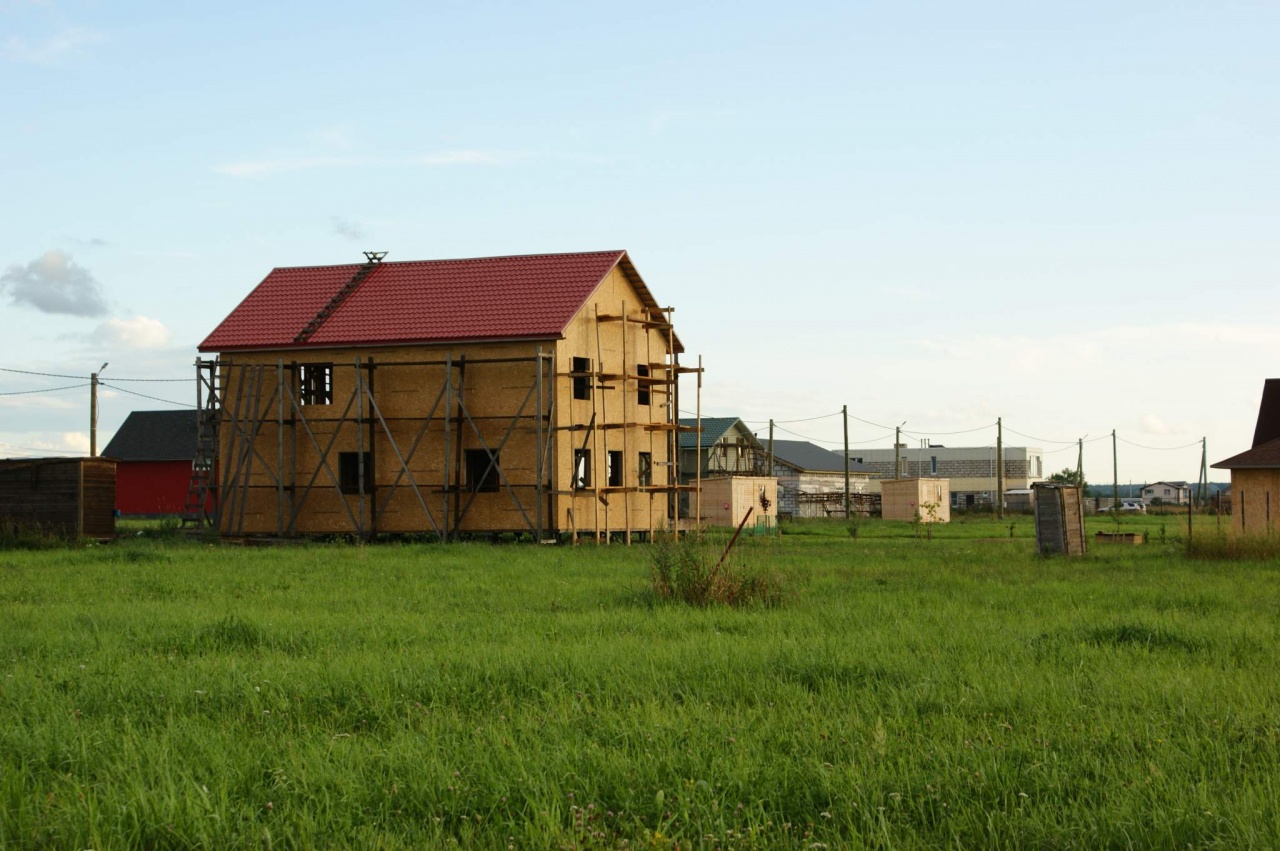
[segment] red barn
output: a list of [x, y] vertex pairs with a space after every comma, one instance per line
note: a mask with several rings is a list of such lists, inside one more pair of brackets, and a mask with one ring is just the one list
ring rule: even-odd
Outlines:
[[193, 410], [132, 411], [101, 454], [117, 460], [115, 506], [121, 515], [175, 515], [183, 513], [197, 444], [197, 411]]

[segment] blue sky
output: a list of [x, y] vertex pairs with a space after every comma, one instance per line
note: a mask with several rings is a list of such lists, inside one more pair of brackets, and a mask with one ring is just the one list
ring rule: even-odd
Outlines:
[[[840, 410], [949, 445], [993, 443], [997, 415], [1014, 431], [1007, 442], [1044, 446], [1051, 468], [1074, 464], [1074, 438], [1121, 434], [1121, 479], [1195, 478], [1199, 450], [1154, 451], [1208, 438], [1211, 462], [1247, 448], [1263, 379], [1280, 374], [1278, 263], [1280, 94], [1280, 7], [1273, 2], [981, 3], [367, 3], [358, 7], [0, 2], [0, 367], [80, 376], [109, 360], [108, 377], [188, 376], [195, 345], [273, 266], [351, 262], [369, 247], [403, 259], [626, 248], [660, 300], [675, 306], [682, 339], [707, 365], [703, 412], [755, 420], [802, 420]], [[0, 455], [87, 448], [87, 394], [80, 389], [0, 398]], [[105, 391], [100, 444], [131, 409], [163, 405]], [[0, 372], [0, 394], [75, 382]], [[788, 424], [802, 437], [839, 441], [838, 418]], [[1110, 479], [1109, 440], [1087, 447], [1089, 479]], [[891, 433], [854, 420], [850, 438], [861, 445], [891, 445]], [[141, 392], [185, 401], [189, 388], [158, 383]]]

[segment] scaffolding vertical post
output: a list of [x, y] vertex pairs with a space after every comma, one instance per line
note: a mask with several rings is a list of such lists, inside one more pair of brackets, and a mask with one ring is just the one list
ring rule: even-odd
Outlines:
[[698, 530], [701, 530], [702, 518], [702, 506], [701, 502], [702, 492], [701, 436], [702, 432], [701, 419], [702, 360], [702, 356], [698, 355], [698, 361], [696, 403], [696, 421], [695, 442], [698, 448], [697, 453], [698, 462], [696, 466], [696, 483], [695, 498], [696, 512], [695, 521]]
[[377, 506], [377, 497], [378, 489], [377, 478], [376, 429], [377, 420], [373, 414], [376, 404], [374, 397], [374, 358], [369, 356], [366, 363], [365, 397], [358, 400], [362, 410], [367, 397], [370, 408], [370, 414], [367, 419], [369, 467], [371, 471], [370, 478], [369, 509], [369, 534], [371, 538], [377, 535], [377, 521], [378, 517]]
[[679, 448], [679, 358], [675, 348], [673, 309], [669, 306], [666, 310], [666, 319], [668, 342], [667, 362], [669, 367], [668, 372], [671, 382], [668, 394], [669, 422], [670, 430], [669, 483], [672, 487], [672, 501], [673, 535], [677, 541], [680, 535]]
[[535, 424], [535, 478], [536, 522], [535, 543], [541, 543], [544, 535], [544, 473], [543, 440], [544, 422], [543, 351], [540, 345], [535, 350], [536, 375], [535, 377], [536, 393]]
[[277, 499], [277, 536], [283, 537], [284, 533], [284, 371], [283, 358], [278, 358], [277, 363], [276, 375], [277, 381], [277, 432], [276, 439]]
[[592, 477], [595, 500], [594, 505], [597, 543], [601, 542], [601, 534], [603, 530], [605, 543], [609, 543], [609, 511], [608, 494], [604, 494], [604, 529], [601, 528], [600, 515], [601, 496], [600, 471], [604, 471], [607, 487], [609, 474], [607, 401], [606, 395], [601, 337], [599, 307], [597, 303], [594, 307], [596, 347], [595, 367], [593, 373], [593, 420], [596, 412], [596, 397], [599, 396], [600, 419], [606, 427], [597, 430], [597, 445], [601, 451], [596, 453], [595, 466]]
[[463, 483], [463, 460], [464, 456], [463, 443], [465, 400], [465, 380], [466, 354], [461, 354], [458, 361], [458, 387], [455, 395], [456, 403], [456, 439], [454, 460], [455, 464], [454, 473], [455, 484], [454, 491], [454, 531], [458, 533], [461, 522], [461, 500]]
[[353, 392], [356, 404], [355, 414], [357, 478], [357, 534], [362, 540], [366, 538], [364, 526], [365, 502], [365, 456], [363, 402], [363, 379], [361, 358], [357, 356], [354, 360]]
[[[629, 333], [627, 310], [627, 302], [623, 298], [621, 306], [622, 337], [621, 346], [621, 387], [623, 458], [621, 479], [623, 486], [624, 539], [627, 546], [631, 545], [631, 526], [632, 490], [628, 485], [631, 456], [629, 437], [634, 419], [627, 414], [628, 406], [628, 383], [630, 379], [627, 356]], [[638, 416], [638, 402], [632, 402], [633, 416]], [[637, 378], [637, 395], [639, 391], [639, 379]]]
[[443, 440], [443, 451], [441, 463], [442, 486], [441, 491], [442, 496], [441, 531], [442, 542], [447, 542], [449, 537], [449, 506], [450, 488], [449, 461], [451, 446], [450, 412], [452, 407], [452, 390], [453, 364], [452, 351], [446, 354], [445, 373], [445, 401], [442, 418], [444, 431]]

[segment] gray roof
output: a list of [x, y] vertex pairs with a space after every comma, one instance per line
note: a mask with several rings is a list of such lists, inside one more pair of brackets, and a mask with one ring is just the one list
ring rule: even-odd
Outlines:
[[136, 411], [131, 412], [102, 452], [103, 456], [125, 461], [165, 461], [176, 460], [189, 461], [195, 458], [197, 441], [197, 410]]
[[[843, 455], [823, 448], [806, 441], [780, 440], [775, 439], [773, 443], [775, 459], [804, 471], [817, 472], [844, 472], [845, 459]], [[849, 469], [851, 473], [872, 473], [872, 469], [850, 460]]]

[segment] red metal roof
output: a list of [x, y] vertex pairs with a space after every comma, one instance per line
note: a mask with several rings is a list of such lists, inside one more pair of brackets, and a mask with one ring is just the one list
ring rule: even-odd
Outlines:
[[362, 264], [320, 267], [277, 268], [270, 273], [199, 346], [205, 352], [251, 349], [437, 342], [469, 340], [558, 337], [602, 280], [620, 263], [650, 309], [658, 307], [623, 250], [600, 252], [380, 263], [301, 345], [294, 339], [360, 269]]

